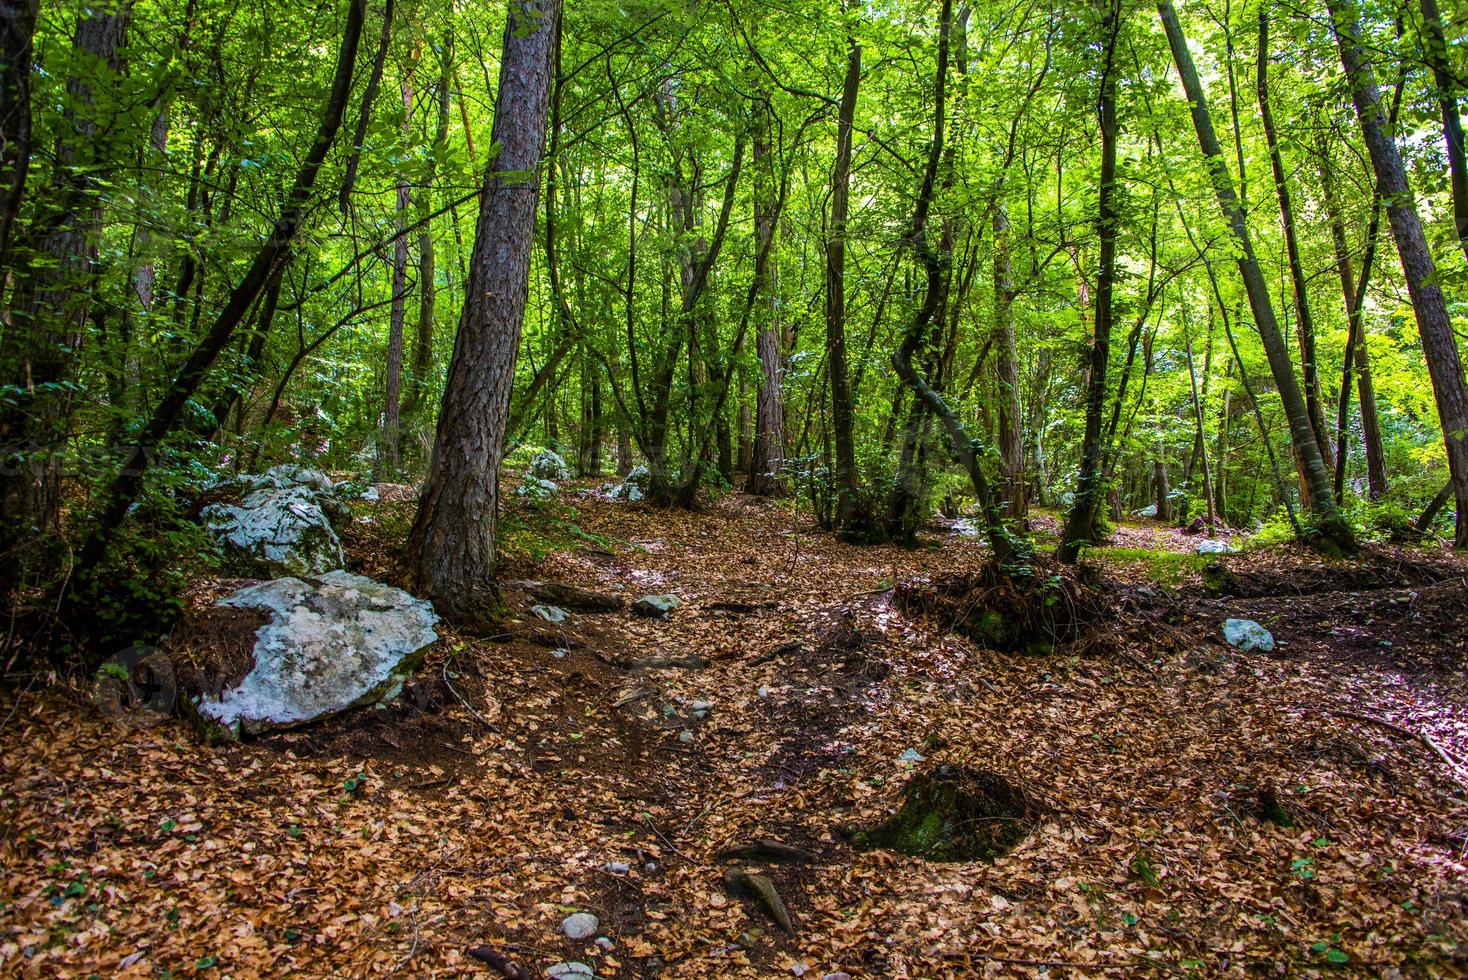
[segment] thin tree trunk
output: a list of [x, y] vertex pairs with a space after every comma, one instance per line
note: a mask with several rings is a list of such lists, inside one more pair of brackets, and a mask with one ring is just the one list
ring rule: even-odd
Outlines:
[[1315, 329], [1308, 297], [1307, 281], [1299, 251], [1295, 214], [1270, 105], [1268, 82], [1269, 54], [1269, 10], [1262, 6], [1259, 13], [1257, 71], [1256, 76], [1257, 94], [1280, 212], [1297, 321], [1297, 331], [1307, 412], [1322, 460], [1329, 462], [1332, 455], [1321, 396], [1315, 341]]
[[1426, 60], [1433, 73], [1436, 97], [1441, 113], [1444, 138], [1449, 165], [1454, 222], [1464, 254], [1468, 258], [1468, 163], [1465, 159], [1465, 139], [1458, 102], [1459, 96], [1449, 61], [1443, 22], [1435, 0], [1420, 0], [1423, 22]]
[[841, 533], [852, 531], [857, 520], [858, 492], [853, 431], [853, 410], [848, 382], [845, 313], [845, 260], [854, 117], [861, 72], [861, 45], [853, 38], [848, 38], [848, 56], [839, 109], [836, 154], [832, 172], [830, 223], [827, 230], [825, 288], [827, 370], [831, 393], [831, 416], [835, 461], [833, 476], [837, 501], [835, 523]]
[[15, 224], [24, 194], [31, 152], [31, 126], [30, 79], [33, 69], [33, 41], [39, 0], [0, 0], [0, 276], [9, 276], [10, 253]]
[[1373, 73], [1360, 46], [1358, 21], [1353, 0], [1328, 0], [1327, 4], [1366, 143], [1381, 192], [1411, 298], [1439, 414], [1457, 512], [1455, 542], [1457, 548], [1468, 548], [1468, 388], [1437, 270], [1413, 201], [1402, 159], [1392, 138], [1384, 126], [1386, 119]]
[[1224, 160], [1201, 85], [1171, 0], [1161, 0], [1157, 6], [1190, 107], [1193, 122], [1223, 216], [1238, 247], [1237, 264], [1247, 293], [1253, 317], [1289, 422], [1292, 446], [1307, 480], [1313, 523], [1306, 536], [1333, 551], [1353, 553], [1356, 547], [1353, 531], [1335, 503], [1330, 480], [1274, 309], [1261, 269], [1255, 256], [1244, 214]]
[[437, 117], [431, 152], [418, 205], [422, 225], [418, 239], [419, 269], [419, 309], [410, 377], [402, 409], [404, 416], [412, 416], [423, 404], [423, 396], [432, 366], [435, 329], [436, 301], [436, 255], [431, 223], [429, 217], [431, 210], [430, 199], [435, 181], [439, 159], [446, 149], [451, 103], [451, 76], [453, 60], [452, 35], [444, 44], [439, 80], [437, 84]]
[[1005, 503], [1004, 512], [1010, 518], [1022, 518], [1027, 511], [1017, 352], [1013, 316], [1014, 287], [1012, 277], [1008, 212], [1001, 195], [995, 202], [993, 217], [994, 243], [994, 327], [997, 395], [996, 418], [997, 441], [1002, 479], [999, 490]]
[[[383, 417], [383, 446], [377, 462], [380, 476], [396, 478], [401, 468], [401, 396], [407, 292], [408, 241], [404, 230], [411, 201], [411, 189], [406, 175], [400, 173], [397, 181], [391, 285], [392, 290], [385, 384], [385, 401]], [[405, 115], [402, 127], [405, 146], [411, 139], [413, 98], [412, 73], [410, 68], [401, 83], [401, 96]]]
[[338, 204], [343, 215], [349, 214], [352, 194], [355, 187], [363, 146], [367, 133], [376, 96], [383, 76], [390, 43], [395, 0], [384, 0], [384, 11], [378, 46], [364, 93], [354, 134], [348, 157], [344, 179], [338, 194]]
[[1197, 437], [1196, 444], [1201, 463], [1202, 477], [1207, 514], [1207, 533], [1210, 538], [1214, 536], [1217, 517], [1210, 488], [1210, 468], [1206, 445], [1206, 435], [1204, 429], [1204, 414], [1195, 365], [1190, 331], [1185, 340], [1185, 346]]
[[560, 0], [510, 0], [491, 140], [499, 152], [486, 177], [460, 325], [448, 374], [431, 464], [409, 540], [409, 551], [419, 589], [446, 612], [467, 622], [484, 622], [494, 614], [498, 478], [527, 294], [560, 12]]
[[[366, 0], [349, 0], [332, 84], [315, 137], [273, 227], [221, 308], [205, 337], [185, 360], [132, 447], [103, 499], [104, 503], [82, 549], [77, 565], [79, 578], [85, 579], [99, 566], [113, 532], [121, 525], [141, 489], [157, 448], [175, 427], [206, 375], [290, 250], [310, 212], [316, 178], [340, 127], [351, 92], [351, 82], [365, 14]], [[72, 602], [82, 601], [85, 589], [72, 589]]]
[[1120, 26], [1119, 3], [1105, 0], [1103, 27], [1107, 35], [1097, 106], [1101, 146], [1097, 227], [1100, 253], [1095, 293], [1094, 334], [1088, 373], [1086, 412], [1081, 461], [1076, 493], [1056, 553], [1058, 560], [1071, 565], [1077, 561], [1081, 548], [1091, 540], [1098, 510], [1105, 495], [1103, 464], [1106, 452], [1102, 436], [1102, 422], [1106, 401], [1106, 379], [1114, 312], [1112, 302], [1116, 272], [1115, 261], [1118, 214], [1116, 203], [1116, 160], [1119, 129], [1116, 106], [1116, 83], [1114, 58]]
[[778, 262], [773, 259], [773, 243], [776, 233], [779, 187], [774, 171], [776, 155], [770, 146], [772, 110], [767, 98], [760, 103], [761, 129], [754, 141], [753, 160], [757, 180], [755, 224], [757, 254], [770, 256], [757, 264], [757, 309], [763, 322], [756, 336], [756, 345], [761, 367], [761, 376], [757, 396], [754, 443], [749, 468], [747, 491], [757, 495], [772, 495], [784, 492], [783, 474], [785, 441], [780, 342], [781, 331], [778, 280]]

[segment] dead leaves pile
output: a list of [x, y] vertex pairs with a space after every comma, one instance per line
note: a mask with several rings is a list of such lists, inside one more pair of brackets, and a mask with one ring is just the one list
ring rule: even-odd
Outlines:
[[[951, 538], [919, 551], [845, 548], [781, 506], [734, 496], [701, 513], [656, 512], [585, 497], [579, 526], [620, 544], [612, 554], [560, 553], [506, 572], [623, 593], [676, 592], [686, 603], [664, 624], [615, 613], [575, 615], [562, 648], [446, 635], [425, 667], [479, 714], [454, 701], [432, 718], [401, 706], [363, 712], [320, 731], [257, 745], [202, 747], [179, 725], [117, 730], [62, 693], [25, 694], [0, 734], [0, 968], [19, 976], [486, 976], [466, 950], [484, 943], [536, 974], [559, 960], [585, 961], [604, 977], [814, 976], [919, 977], [1034, 974], [1211, 976], [1339, 971], [1405, 976], [1465, 970], [1465, 794], [1421, 744], [1325, 711], [1349, 710], [1436, 729], [1449, 751], [1465, 756], [1463, 685], [1350, 659], [1242, 656], [1216, 642], [1218, 607], [1187, 593], [1167, 643], [1121, 619], [1112, 653], [1031, 657], [982, 651], [898, 614], [888, 591], [907, 577], [978, 567], [983, 550]], [[848, 846], [844, 833], [889, 814], [912, 766], [960, 763], [1002, 773], [1044, 802], [1043, 823], [994, 864], [937, 864]], [[817, 863], [743, 867], [770, 876], [798, 930], [789, 938], [723, 886], [723, 849], [766, 836], [816, 852]], [[564, 939], [557, 926], [574, 909], [598, 914], [609, 947]], [[1261, 819], [1260, 792], [1272, 792], [1289, 825]], [[1270, 627], [1289, 644], [1292, 619], [1284, 611]]]

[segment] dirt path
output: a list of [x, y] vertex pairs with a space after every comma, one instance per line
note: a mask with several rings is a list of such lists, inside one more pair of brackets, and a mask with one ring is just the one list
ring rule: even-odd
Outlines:
[[[1171, 589], [1114, 569], [1106, 591], [1119, 610], [1084, 647], [1042, 658], [986, 652], [897, 613], [889, 589], [897, 581], [981, 563], [979, 546], [946, 534], [919, 550], [845, 548], [781, 507], [735, 495], [698, 514], [654, 512], [586, 497], [559, 524], [569, 546], [536, 559], [521, 549], [506, 577], [550, 579], [635, 596], [670, 591], [685, 601], [666, 623], [616, 613], [580, 614], [554, 629], [525, 613], [533, 598], [509, 590], [509, 635], [491, 640], [446, 634], [417, 681], [395, 705], [249, 745], [201, 748], [176, 724], [118, 731], [58, 694], [27, 695], [0, 735], [1, 820], [0, 965], [19, 975], [495, 975], [465, 952], [484, 943], [534, 975], [557, 961], [582, 961], [606, 977], [794, 976], [925, 977], [1036, 973], [1227, 975], [1326, 968], [1411, 976], [1468, 967], [1464, 938], [1468, 804], [1444, 764], [1417, 741], [1329, 710], [1387, 718], [1468, 757], [1468, 693], [1463, 678], [1468, 587], [1440, 562], [1432, 578], [1382, 586], [1383, 554], [1326, 575], [1370, 590], [1208, 597], [1193, 576]], [[852, 848], [844, 833], [890, 814], [911, 771], [948, 762], [995, 772], [1044, 805], [1021, 843], [995, 863], [942, 863]], [[761, 870], [778, 887], [796, 923], [793, 938], [721, 886], [728, 866]], [[1239, 655], [1216, 640], [1223, 615], [1256, 617], [1285, 642], [1277, 656]], [[355, 549], [362, 571], [391, 578], [391, 542], [403, 518], [386, 503]], [[813, 851], [815, 863], [721, 862], [722, 849], [769, 837]], [[1299, 555], [1231, 559], [1239, 570], [1303, 581]], [[607, 948], [561, 936], [561, 917], [582, 909], [598, 915]]]

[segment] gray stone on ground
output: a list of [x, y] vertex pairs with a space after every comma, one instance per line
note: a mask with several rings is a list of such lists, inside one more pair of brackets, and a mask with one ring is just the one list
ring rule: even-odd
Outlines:
[[1206, 539], [1199, 542], [1196, 548], [1196, 553], [1201, 555], [1208, 554], [1234, 554], [1238, 550], [1226, 541], [1217, 539]]
[[1271, 633], [1263, 626], [1252, 620], [1229, 618], [1223, 623], [1223, 635], [1226, 642], [1234, 648], [1247, 652], [1256, 650], [1267, 653], [1272, 652], [1275, 646], [1275, 641]]
[[559, 492], [559, 487], [552, 480], [527, 476], [522, 483], [516, 490], [516, 495], [534, 500], [547, 500], [556, 497]]
[[598, 917], [588, 912], [576, 912], [564, 918], [561, 926], [562, 932], [569, 938], [575, 940], [584, 940], [594, 937], [598, 931], [600, 925]]
[[558, 980], [595, 980], [594, 968], [582, 962], [568, 961], [554, 964], [544, 971], [546, 976]]
[[249, 492], [238, 504], [214, 504], [204, 508], [201, 515], [210, 533], [223, 547], [228, 564], [245, 574], [273, 577], [285, 575], [315, 575], [344, 566], [344, 555], [341, 543], [321, 494], [305, 485], [278, 489], [264, 488]]
[[637, 615], [645, 617], [666, 620], [670, 617], [672, 611], [681, 606], [682, 602], [676, 595], [671, 594], [646, 595], [636, 600], [632, 606], [632, 612]]
[[545, 449], [532, 459], [529, 468], [529, 475], [540, 480], [549, 481], [558, 481], [570, 479], [572, 475], [571, 469], [565, 460], [560, 455], [549, 449]]
[[430, 604], [396, 588], [336, 569], [308, 582], [298, 578], [281, 578], [247, 587], [219, 600], [219, 605], [260, 610], [271, 617], [256, 633], [253, 667], [237, 686], [199, 704], [200, 713], [220, 724], [253, 733], [297, 726], [395, 696], [437, 637], [433, 627], [439, 621]]
[[543, 604], [531, 605], [529, 610], [532, 614], [549, 623], [561, 623], [569, 619], [569, 614], [558, 606]]
[[1133, 511], [1133, 516], [1155, 518], [1159, 512], [1156, 504], [1151, 504], [1144, 507]]
[[623, 479], [622, 483], [614, 487], [609, 493], [612, 498], [632, 502], [643, 500], [649, 490], [651, 477], [650, 470], [644, 465], [639, 465], [631, 470]]

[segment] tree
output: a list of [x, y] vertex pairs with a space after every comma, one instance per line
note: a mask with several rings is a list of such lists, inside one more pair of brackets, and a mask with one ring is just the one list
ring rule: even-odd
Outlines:
[[560, 0], [510, 0], [491, 141], [499, 150], [485, 179], [462, 316], [449, 369], [430, 466], [409, 540], [409, 552], [419, 589], [446, 612], [467, 622], [483, 622], [493, 614], [499, 467], [502, 460], [511, 393], [527, 295], [559, 17]]
[[1213, 125], [1207, 102], [1173, 5], [1165, 0], [1156, 4], [1189, 106], [1194, 128], [1222, 214], [1237, 247], [1237, 263], [1257, 331], [1266, 354], [1272, 376], [1283, 404], [1295, 455], [1304, 478], [1312, 515], [1307, 538], [1328, 550], [1352, 554], [1356, 547], [1353, 531], [1335, 503], [1330, 480], [1274, 309], [1237, 195]]
[[1455, 546], [1468, 549], [1468, 388], [1437, 270], [1416, 209], [1400, 153], [1385, 126], [1386, 119], [1373, 71], [1365, 59], [1355, 7], [1351, 0], [1327, 0], [1334, 31], [1362, 131], [1381, 192], [1413, 306], [1439, 416], [1457, 510]]

